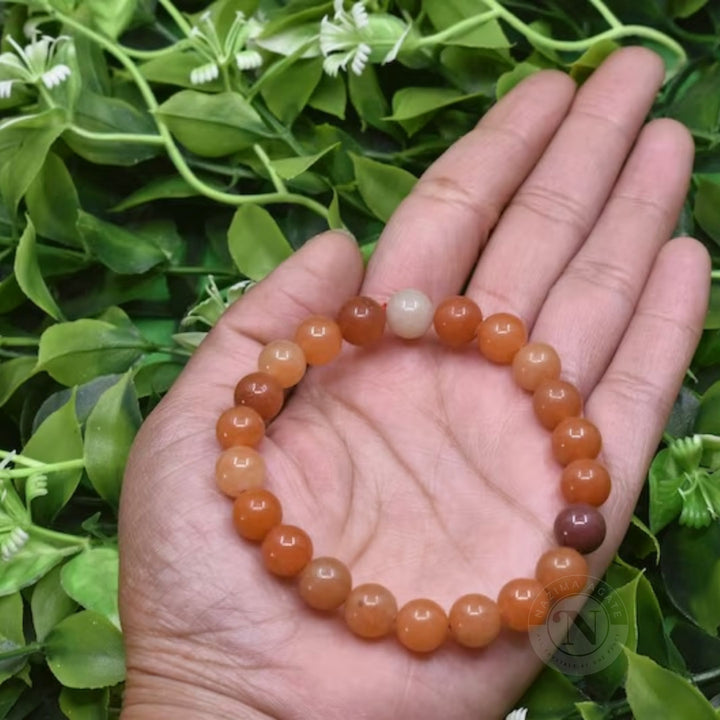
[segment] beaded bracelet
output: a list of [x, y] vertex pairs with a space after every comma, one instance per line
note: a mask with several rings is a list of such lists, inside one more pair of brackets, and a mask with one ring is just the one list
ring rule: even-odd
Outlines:
[[[598, 549], [605, 537], [605, 521], [597, 509], [609, 496], [611, 483], [607, 470], [596, 460], [601, 448], [601, 434], [593, 424], [581, 417], [582, 400], [578, 389], [560, 379], [561, 363], [556, 351], [546, 343], [527, 343], [527, 332], [521, 319], [505, 312], [483, 318], [477, 303], [464, 296], [447, 297], [434, 311], [430, 300], [420, 291], [409, 289], [395, 293], [384, 307], [369, 297], [352, 297], [342, 307], [336, 320], [321, 316], [310, 316], [298, 326], [293, 340], [274, 340], [260, 351], [257, 371], [244, 376], [235, 387], [234, 406], [222, 413], [215, 429], [223, 450], [215, 468], [218, 488], [234, 500], [233, 523], [242, 539], [260, 542], [264, 564], [271, 573], [286, 578], [297, 577], [300, 596], [313, 609], [332, 612], [344, 605], [344, 618], [351, 631], [362, 638], [381, 638], [394, 630], [400, 642], [411, 651], [430, 652], [444, 643], [449, 633], [463, 647], [484, 647], [495, 639], [503, 627], [522, 632], [545, 622], [551, 603], [584, 590], [589, 570], [583, 555]], [[552, 433], [552, 453], [562, 467], [561, 490], [569, 505], [558, 514], [553, 530], [559, 546], [544, 553], [537, 563], [535, 577], [512, 579], [500, 590], [496, 601], [476, 592], [460, 597], [448, 613], [431, 599], [414, 599], [398, 610], [394, 595], [382, 585], [369, 582], [353, 588], [350, 571], [338, 558], [314, 557], [311, 539], [302, 529], [282, 522], [283, 512], [276, 496], [264, 488], [265, 465], [255, 448], [265, 435], [265, 426], [282, 410], [284, 391], [300, 382], [308, 365], [324, 365], [341, 353], [342, 339], [356, 346], [371, 346], [382, 338], [386, 324], [395, 335], [405, 339], [421, 338], [433, 324], [439, 341], [455, 349], [475, 340], [483, 357], [496, 364], [511, 365], [515, 382], [532, 396], [534, 411], [539, 422]]]

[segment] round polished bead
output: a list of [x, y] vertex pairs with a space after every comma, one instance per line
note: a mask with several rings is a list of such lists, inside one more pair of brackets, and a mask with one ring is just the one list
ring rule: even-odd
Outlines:
[[233, 523], [240, 536], [248, 540], [258, 541], [263, 540], [269, 531], [280, 523], [282, 519], [282, 509], [279, 501], [275, 495], [266, 489], [257, 488], [245, 491], [236, 498], [233, 508]]
[[478, 347], [485, 358], [497, 364], [510, 364], [516, 354], [527, 341], [527, 333], [523, 321], [516, 316], [506, 313], [498, 313], [485, 318], [479, 326], [477, 331]]
[[273, 419], [281, 410], [284, 400], [283, 388], [273, 376], [264, 372], [253, 372], [240, 379], [235, 388], [234, 395], [235, 405], [244, 405], [253, 408], [267, 422]]
[[264, 563], [266, 567], [271, 573], [283, 577], [293, 577], [300, 573], [311, 560], [313, 549], [312, 543], [308, 535], [301, 528], [291, 525], [280, 524], [273, 527], [267, 534], [262, 543], [261, 550]]
[[594, 459], [599, 453], [602, 446], [602, 441], [600, 433], [596, 426], [585, 418], [571, 417], [560, 422], [552, 432], [552, 450], [555, 458], [563, 467], [575, 460], [584, 459]]
[[393, 333], [402, 339], [416, 339], [422, 337], [430, 327], [433, 317], [433, 308], [432, 303], [428, 297], [420, 291], [415, 289], [404, 289], [393, 294], [388, 301], [386, 309], [386, 317], [388, 326]]
[[409, 601], [399, 610], [396, 620], [396, 634], [401, 644], [412, 651], [422, 653], [434, 651], [445, 642], [448, 632], [448, 618], [442, 607], [432, 600], [422, 598]]
[[265, 480], [265, 465], [262, 456], [253, 448], [245, 446], [234, 446], [221, 453], [216, 464], [216, 482], [218, 487], [224, 494], [234, 498], [248, 489], [261, 487]]
[[375, 583], [368, 583], [356, 587], [351, 591], [345, 603], [345, 621], [351, 631], [361, 637], [369, 639], [379, 638], [388, 635], [392, 630], [397, 613], [397, 603], [391, 592], [383, 586]]
[[351, 298], [345, 302], [338, 314], [337, 321], [344, 339], [351, 344], [359, 346], [366, 346], [377, 342], [383, 335], [385, 323], [385, 309], [371, 298], [358, 296]]
[[340, 353], [342, 345], [342, 335], [338, 324], [332, 319], [322, 316], [309, 316], [297, 328], [294, 339], [295, 343], [301, 348], [309, 365], [323, 365], [331, 361]]
[[466, 594], [457, 599], [451, 609], [449, 615], [450, 633], [459, 644], [469, 648], [480, 648], [489, 645], [497, 636], [501, 629], [501, 618], [499, 609], [496, 603], [485, 595], [479, 594]]
[[283, 388], [288, 388], [297, 384], [305, 374], [307, 365], [303, 351], [296, 343], [288, 340], [276, 340], [267, 344], [260, 353], [258, 360], [258, 366], [259, 370], [273, 376]]
[[438, 306], [434, 315], [433, 322], [436, 333], [442, 342], [452, 347], [458, 347], [471, 341], [476, 337], [478, 327], [482, 320], [481, 310], [475, 302], [466, 296], [454, 296], [445, 299]]
[[345, 602], [351, 590], [352, 584], [351, 574], [347, 566], [336, 558], [328, 557], [320, 557], [314, 559], [304, 568], [299, 577], [298, 586], [299, 594], [306, 603], [314, 609], [325, 611], [336, 610]]
[[254, 409], [246, 406], [236, 406], [223, 412], [217, 421], [216, 430], [217, 439], [224, 449], [238, 445], [242, 445], [254, 447], [258, 445], [264, 436], [265, 426], [263, 419]]
[[564, 498], [570, 503], [584, 503], [595, 506], [600, 506], [608, 499], [611, 489], [611, 482], [609, 474], [606, 468], [595, 459], [580, 459], [572, 462], [563, 469], [561, 480], [561, 488]]
[[544, 343], [534, 342], [526, 345], [517, 352], [513, 359], [512, 368], [514, 380], [522, 389], [532, 392], [545, 380], [558, 378], [561, 371], [561, 363], [558, 354], [551, 346]]
[[606, 533], [606, 525], [603, 516], [595, 507], [585, 504], [575, 504], [565, 508], [557, 515], [554, 525], [555, 537], [560, 545], [571, 547], [584, 554], [590, 553], [600, 547], [604, 540]]
[[549, 599], [541, 583], [535, 579], [525, 578], [518, 578], [510, 581], [501, 588], [497, 601], [503, 625], [515, 631], [527, 631], [530, 627], [543, 624], [549, 610]]
[[535, 391], [533, 397], [533, 405], [536, 416], [542, 425], [549, 430], [553, 430], [563, 419], [579, 416], [582, 410], [582, 397], [575, 386], [567, 382], [557, 379], [549, 379], [541, 382]]
[[549, 597], [554, 601], [580, 593], [585, 588], [588, 577], [588, 565], [584, 557], [576, 549], [569, 547], [560, 547], [549, 550], [540, 557], [536, 566], [536, 578], [543, 586]]

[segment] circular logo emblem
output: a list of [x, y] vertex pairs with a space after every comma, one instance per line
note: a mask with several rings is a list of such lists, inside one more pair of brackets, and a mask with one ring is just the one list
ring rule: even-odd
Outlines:
[[585, 675], [605, 669], [621, 652], [622, 645], [627, 639], [629, 631], [629, 618], [627, 610], [617, 593], [608, 584], [594, 578], [586, 585], [583, 578], [571, 578], [564, 579], [570, 589], [579, 594], [557, 600], [551, 599], [546, 622], [531, 628], [529, 635], [532, 646], [542, 660], [553, 665], [563, 673], [571, 675]]

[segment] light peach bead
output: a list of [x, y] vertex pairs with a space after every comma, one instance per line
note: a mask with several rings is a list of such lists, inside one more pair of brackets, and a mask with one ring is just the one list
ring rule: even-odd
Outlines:
[[404, 289], [393, 294], [388, 301], [386, 309], [386, 317], [388, 326], [395, 335], [404, 339], [416, 339], [422, 337], [427, 331], [432, 323], [434, 311], [432, 303], [428, 297], [420, 291], [415, 289]]
[[301, 380], [305, 373], [307, 365], [303, 350], [295, 343], [288, 340], [276, 340], [267, 344], [260, 353], [258, 360], [258, 369], [275, 377], [283, 388], [288, 388], [294, 386]]
[[561, 361], [556, 351], [549, 344], [534, 342], [523, 346], [515, 355], [512, 362], [512, 370], [515, 381], [521, 388], [533, 393], [544, 380], [557, 380], [561, 371]]
[[265, 465], [262, 456], [253, 448], [245, 446], [234, 446], [221, 453], [216, 464], [216, 480], [218, 488], [225, 494], [234, 498], [246, 490], [261, 487], [265, 480]]

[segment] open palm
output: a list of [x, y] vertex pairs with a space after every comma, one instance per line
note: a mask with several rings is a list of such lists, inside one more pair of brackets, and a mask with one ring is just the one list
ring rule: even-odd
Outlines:
[[[465, 290], [487, 314], [505, 310], [523, 317], [534, 339], [553, 344], [563, 360], [563, 377], [581, 388], [586, 414], [604, 433], [604, 461], [615, 481], [607, 506], [608, 540], [589, 559], [592, 574], [601, 575], [623, 536], [665, 420], [699, 335], [707, 297], [708, 259], [703, 247], [688, 238], [668, 242], [684, 197], [692, 159], [692, 144], [684, 128], [666, 119], [641, 127], [664, 74], [660, 60], [646, 50], [617, 51], [578, 93], [566, 75], [539, 72], [513, 91], [428, 171], [388, 225], [366, 274], [353, 240], [333, 232], [315, 238], [228, 311], [139, 434], [128, 469], [121, 507], [121, 610], [129, 660], [125, 719], [152, 718], [489, 718], [502, 717], [541, 666], [526, 637], [507, 632], [485, 651], [473, 654], [451, 645], [421, 660], [391, 640], [367, 644], [351, 636], [339, 618], [322, 617], [304, 607], [293, 586], [264, 572], [256, 547], [239, 539], [232, 526], [229, 502], [214, 489], [215, 419], [231, 402], [234, 383], [254, 367], [263, 342], [291, 335], [307, 314], [334, 315], [347, 297], [360, 293], [383, 301], [396, 290], [416, 286], [436, 301]], [[514, 385], [507, 368], [489, 365], [473, 347], [451, 352], [430, 337], [413, 344], [388, 337], [371, 351], [348, 347], [330, 366], [311, 369], [263, 440], [269, 486], [282, 500], [285, 520], [310, 532], [317, 555], [337, 556], [351, 567], [354, 584], [377, 581], [389, 587], [400, 603], [428, 596], [447, 608], [460, 594], [477, 591], [494, 597], [507, 579], [532, 576], [537, 557], [552, 545], [552, 521], [563, 504], [548, 436], [534, 418], [529, 397]]]

